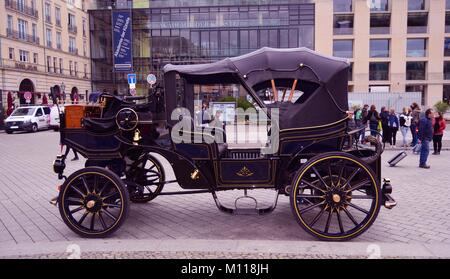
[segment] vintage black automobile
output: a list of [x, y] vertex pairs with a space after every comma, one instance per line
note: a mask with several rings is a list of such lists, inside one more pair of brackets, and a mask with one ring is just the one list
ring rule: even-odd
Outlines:
[[[117, 230], [124, 222], [128, 214], [130, 202], [145, 203], [160, 195], [211, 193], [219, 210], [232, 214], [265, 214], [274, 210], [279, 195], [289, 195], [293, 216], [304, 230], [322, 240], [348, 240], [361, 234], [369, 228], [375, 220], [382, 205], [390, 209], [397, 204], [390, 195], [392, 190], [389, 180], [381, 181], [381, 145], [375, 137], [366, 136], [367, 145], [358, 145], [354, 139], [361, 131], [349, 129], [349, 121], [347, 84], [349, 65], [346, 60], [321, 55], [305, 48], [289, 49], [263, 48], [252, 53], [207, 64], [185, 65], [165, 65], [163, 90], [152, 94], [145, 103], [137, 102], [144, 97], [101, 95], [98, 104], [69, 105], [61, 115], [60, 143], [67, 148], [54, 162], [54, 171], [64, 180], [56, 199], [63, 221], [75, 232], [85, 237], [105, 237]], [[270, 136], [278, 129], [277, 137], [271, 137], [266, 146], [257, 149], [237, 145], [232, 148], [227, 142], [210, 140], [225, 131], [220, 128], [198, 125], [194, 117], [202, 97], [198, 90], [202, 86], [210, 89], [212, 84], [234, 84], [251, 99], [258, 112], [265, 113], [272, 127], [266, 131]], [[225, 207], [217, 198], [217, 191], [243, 189], [246, 197], [249, 190], [275, 189], [274, 205], [264, 208]], [[71, 148], [87, 158], [85, 167], [65, 177], [64, 173], [66, 157]], [[173, 169], [176, 180], [167, 181], [164, 168], [157, 156], [164, 157]], [[163, 191], [164, 185], [177, 182], [184, 191]], [[201, 141], [180, 140], [201, 135]], [[181, 123], [187, 124], [190, 129], [174, 129]], [[262, 152], [275, 144], [274, 152]], [[184, 114], [173, 116], [184, 108]], [[280, 121], [274, 121], [275, 110]]]

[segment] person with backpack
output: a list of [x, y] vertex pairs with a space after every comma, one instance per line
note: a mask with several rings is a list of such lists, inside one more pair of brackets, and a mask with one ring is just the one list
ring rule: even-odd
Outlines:
[[399, 125], [399, 120], [396, 114], [394, 109], [392, 108], [390, 111], [388, 118], [389, 134], [390, 138], [389, 139], [390, 148], [395, 147], [396, 143], [396, 137], [400, 124]]
[[377, 112], [376, 107], [375, 105], [371, 105], [370, 109], [368, 112], [366, 120], [369, 124], [370, 132], [371, 135], [375, 137], [378, 135], [378, 122], [380, 119], [379, 113]]
[[402, 147], [407, 147], [407, 134], [409, 129], [410, 129], [412, 118], [410, 110], [404, 106], [403, 111], [399, 118], [400, 130], [403, 136]]
[[439, 116], [434, 119], [433, 132], [433, 146], [434, 152], [431, 154], [436, 155], [440, 155], [440, 153], [442, 146], [442, 140], [444, 132], [446, 128], [446, 123], [442, 113], [440, 112], [439, 111], [438, 115]]
[[412, 135], [412, 139], [411, 146], [413, 147], [417, 145], [418, 141], [418, 136], [417, 132], [419, 123], [421, 110], [420, 106], [416, 103], [414, 103], [416, 102], [412, 103], [411, 108], [412, 113], [411, 114], [412, 118], [412, 122], [411, 123], [410, 128]]

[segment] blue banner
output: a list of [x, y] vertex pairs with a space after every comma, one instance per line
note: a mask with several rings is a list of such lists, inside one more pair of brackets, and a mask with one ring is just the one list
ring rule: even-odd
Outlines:
[[128, 72], [132, 70], [132, 30], [131, 11], [113, 11], [112, 14], [113, 41], [113, 55], [114, 71], [124, 71]]

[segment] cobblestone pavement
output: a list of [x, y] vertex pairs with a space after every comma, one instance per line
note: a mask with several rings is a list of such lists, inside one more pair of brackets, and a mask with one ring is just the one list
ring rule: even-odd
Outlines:
[[[60, 182], [52, 171], [52, 162], [59, 152], [58, 133], [51, 131], [44, 131], [33, 134], [21, 133], [9, 135], [0, 132], [0, 247], [14, 244], [41, 243], [82, 240], [69, 229], [60, 218], [58, 210], [47, 202], [56, 195], [56, 187]], [[125, 223], [111, 238], [115, 240], [144, 239], [158, 240], [175, 239], [217, 239], [312, 241], [316, 240], [300, 228], [294, 219], [290, 209], [288, 197], [280, 196], [278, 206], [272, 214], [261, 216], [232, 216], [218, 211], [210, 194], [197, 194], [184, 196], [162, 196], [147, 204], [131, 204], [130, 216]], [[449, 170], [450, 152], [444, 150], [440, 156], [430, 155], [431, 170], [418, 169], [418, 156], [410, 154], [396, 168], [387, 167], [386, 161], [398, 151], [386, 151], [383, 156], [383, 177], [390, 177], [395, 188], [393, 194], [399, 205], [392, 210], [382, 208], [376, 221], [370, 229], [352, 242], [450, 244], [450, 174]], [[273, 200], [275, 192], [268, 190], [249, 191], [263, 204], [270, 204]], [[227, 191], [218, 195], [227, 204], [234, 204], [234, 198], [242, 194], [242, 191]], [[83, 167], [83, 160], [76, 162], [68, 161], [67, 174]], [[167, 168], [168, 180], [173, 176], [172, 171]], [[167, 189], [176, 190], [177, 185], [168, 185]]]

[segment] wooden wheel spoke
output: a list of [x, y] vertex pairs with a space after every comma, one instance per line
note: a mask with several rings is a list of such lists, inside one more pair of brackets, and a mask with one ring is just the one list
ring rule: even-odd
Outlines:
[[119, 208], [122, 206], [117, 204], [104, 203], [103, 202], [103, 207], [112, 208]]
[[68, 205], [81, 205], [83, 204], [83, 200], [73, 197], [69, 197], [65, 199], [69, 202]]
[[328, 171], [330, 179], [331, 185], [333, 188], [335, 185], [333, 179], [331, 167], [331, 159], [328, 165]]
[[359, 224], [355, 219], [351, 213], [344, 207], [342, 207], [343, 210], [351, 221], [356, 225], [354, 226], [358, 226]]
[[82, 205], [70, 211], [71, 214], [75, 213], [83, 209], [85, 207]]
[[367, 180], [364, 180], [360, 182], [359, 182], [353, 186], [352, 186], [347, 190], [345, 191], [347, 192], [351, 192], [356, 190], [369, 183], [370, 183], [370, 180], [366, 179]]
[[344, 189], [356, 175], [357, 174], [358, 174], [361, 169], [362, 168], [356, 168], [358, 169], [354, 170], [350, 176], [341, 187], [341, 189]]
[[90, 190], [87, 182], [85, 177], [83, 176], [80, 177], [80, 178], [86, 191], [86, 194], [90, 193]]
[[351, 197], [350, 195], [351, 199], [369, 199], [373, 200], [374, 198], [373, 196], [365, 195], [351, 195]]
[[104, 212], [106, 216], [107, 216], [113, 220], [115, 222], [117, 219], [117, 217], [116, 217], [110, 213], [107, 209], [104, 208], [102, 212]]
[[297, 195], [297, 198], [317, 198], [324, 199], [324, 196], [322, 195], [312, 195], [301, 194]]
[[95, 219], [96, 213], [92, 213], [92, 216], [90, 224], [90, 229], [91, 231], [94, 230], [95, 224]]
[[325, 182], [323, 178], [314, 166], [312, 168], [313, 171], [321, 182], [325, 187], [327, 189], [329, 189], [329, 187], [326, 182]]
[[342, 222], [341, 217], [339, 210], [336, 210], [338, 223], [339, 224], [340, 232], [343, 233], [344, 233], [344, 230]]
[[102, 212], [99, 212], [98, 214], [100, 222], [104, 230], [108, 229], [107, 228], [106, 222], [105, 221], [102, 215]]
[[366, 210], [350, 202], [345, 203], [349, 206], [350, 206], [366, 214], [368, 214], [370, 213]]
[[313, 184], [312, 183], [305, 180], [301, 180], [302, 183], [306, 184], [306, 185], [315, 189], [321, 192], [325, 193], [325, 190]]
[[314, 218], [310, 224], [310, 225], [312, 228], [317, 221], [318, 221], [325, 211], [325, 208], [327, 207], [325, 207], [320, 210], [320, 211]]
[[78, 221], [78, 223], [80, 226], [88, 215], [89, 213], [87, 210], [83, 215]]
[[343, 176], [343, 173], [345, 169], [346, 163], [346, 161], [343, 161], [342, 167], [339, 174], [338, 179], [337, 185], [340, 185], [340, 182]]
[[322, 201], [322, 202], [314, 204], [311, 205], [306, 207], [307, 208], [300, 209], [300, 213], [302, 214], [307, 212], [313, 209], [314, 208], [315, 208], [324, 204], [325, 202], [326, 201]]
[[120, 193], [117, 191], [113, 191], [115, 192], [110, 193], [103, 197], [102, 196], [102, 200], [105, 200], [114, 196]]
[[328, 233], [331, 220], [333, 209], [330, 209], [330, 210], [328, 214], [327, 220], [325, 225], [325, 229], [324, 232], [327, 233]]
[[73, 185], [70, 185], [71, 190], [72, 189], [77, 193], [83, 198], [86, 196], [85, 194], [81, 192], [78, 188]]

